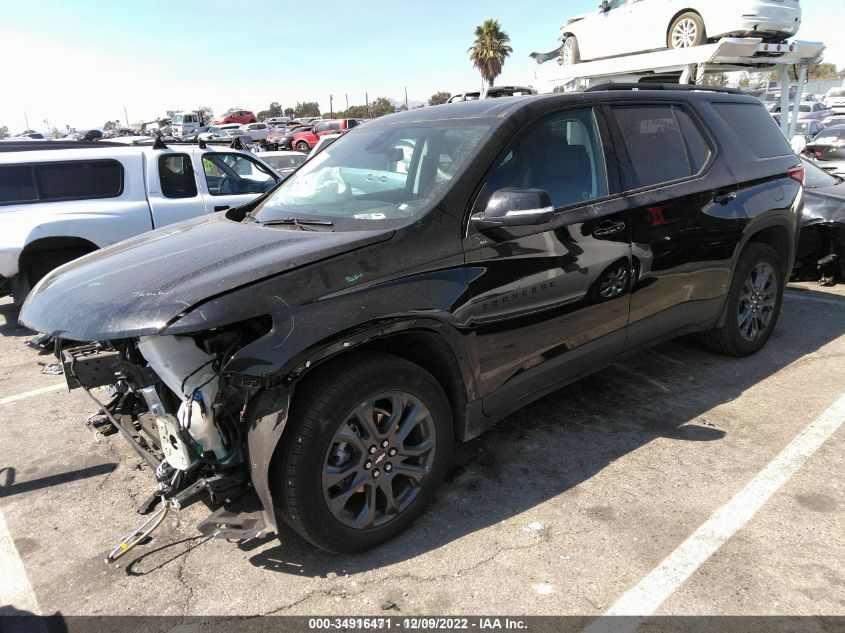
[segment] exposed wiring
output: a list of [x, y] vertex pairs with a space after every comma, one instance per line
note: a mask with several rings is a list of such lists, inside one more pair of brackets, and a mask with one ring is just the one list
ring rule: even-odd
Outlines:
[[186, 376], [183, 380], [180, 387], [180, 391], [184, 397], [189, 397], [184, 393], [185, 387], [186, 382], [193, 376], [198, 372], [208, 365], [215, 362], [217, 360], [216, 357], [209, 360], [198, 367]]
[[107, 555], [106, 562], [114, 562], [145, 540], [152, 532], [160, 526], [166, 517], [172, 504], [170, 500], [162, 499], [162, 506], [160, 510], [137, 529], [122, 539], [120, 543]]

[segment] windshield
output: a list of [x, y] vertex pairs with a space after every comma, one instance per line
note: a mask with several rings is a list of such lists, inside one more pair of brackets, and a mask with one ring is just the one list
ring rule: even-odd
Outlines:
[[171, 120], [172, 124], [182, 124], [183, 122], [183, 115], [176, 114], [172, 116]]
[[802, 161], [805, 169], [805, 188], [811, 189], [815, 188], [833, 186], [838, 184], [843, 181], [839, 178], [827, 173], [809, 161]]
[[845, 97], [845, 88], [841, 89], [831, 90], [828, 94], [828, 96], [833, 97]]
[[254, 217], [261, 222], [304, 216], [335, 221], [348, 220], [365, 228], [374, 221], [404, 221], [428, 210], [439, 196], [444, 193], [453, 179], [475, 155], [491, 126], [486, 122], [462, 122], [458, 125], [452, 121], [439, 124], [413, 124], [385, 127], [359, 127], [311, 159], [254, 211]]

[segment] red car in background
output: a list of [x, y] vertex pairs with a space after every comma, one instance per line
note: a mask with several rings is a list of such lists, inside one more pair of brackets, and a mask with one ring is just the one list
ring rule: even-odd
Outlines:
[[291, 144], [293, 149], [304, 152], [310, 152], [317, 143], [320, 137], [327, 134], [343, 133], [359, 125], [363, 122], [361, 119], [339, 119], [323, 121], [314, 126], [312, 130], [304, 131], [294, 134]]
[[225, 113], [223, 117], [214, 121], [212, 125], [217, 125], [231, 123], [245, 124], [258, 122], [255, 115], [252, 111], [234, 108]]

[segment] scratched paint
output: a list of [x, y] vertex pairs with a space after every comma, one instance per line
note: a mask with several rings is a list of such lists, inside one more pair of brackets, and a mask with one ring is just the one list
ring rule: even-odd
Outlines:
[[133, 297], [139, 298], [152, 297], [163, 296], [167, 296], [173, 294], [174, 290], [166, 291], [134, 291], [132, 294]]
[[288, 303], [283, 299], [277, 295], [273, 295], [273, 297], [283, 303], [286, 307], [291, 320], [290, 330], [289, 331], [278, 345], [274, 346], [274, 349], [278, 349], [280, 347], [286, 342], [293, 332], [295, 327], [295, 321], [293, 311]]

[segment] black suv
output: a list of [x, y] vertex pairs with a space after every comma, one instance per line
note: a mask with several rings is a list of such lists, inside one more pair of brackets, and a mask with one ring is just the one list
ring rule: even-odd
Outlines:
[[[274, 189], [247, 206], [168, 227], [90, 254], [51, 273], [34, 289], [22, 311], [22, 322], [41, 332], [54, 333], [70, 385], [89, 388], [114, 383], [112, 401], [104, 405], [113, 423], [155, 470], [163, 498], [179, 508], [203, 494], [221, 506], [208, 521], [227, 537], [273, 529], [278, 516], [320, 548], [348, 553], [373, 547], [407, 528], [431, 501], [449, 463], [454, 441], [474, 438], [512, 411], [629, 353], [679, 335], [698, 332], [715, 351], [737, 357], [754, 353], [770, 339], [778, 318], [786, 274], [792, 267], [801, 212], [803, 168], [759, 100], [725, 91], [652, 87], [461, 102], [381, 117], [353, 130]], [[254, 489], [264, 511], [259, 520], [225, 503]]]

